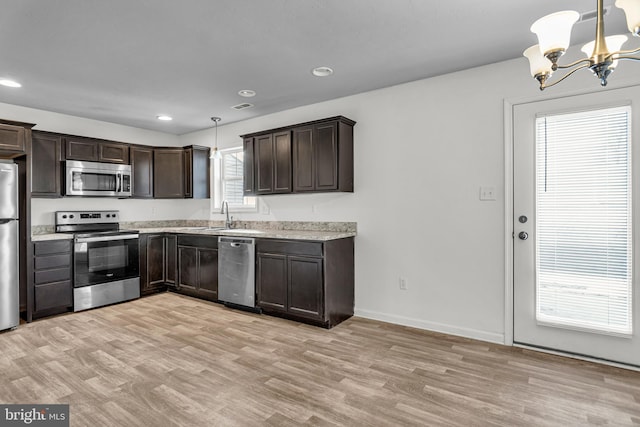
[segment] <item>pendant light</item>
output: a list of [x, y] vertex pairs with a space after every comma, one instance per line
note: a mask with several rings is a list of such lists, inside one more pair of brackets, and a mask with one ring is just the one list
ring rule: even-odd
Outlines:
[[[595, 40], [585, 45], [582, 50], [588, 57], [565, 65], [559, 63], [559, 59], [569, 47], [572, 27], [580, 19], [580, 13], [573, 11], [564, 11], [551, 14], [536, 21], [531, 27], [531, 31], [537, 34], [539, 43], [525, 50], [524, 55], [529, 59], [531, 75], [539, 82], [541, 90], [561, 82], [578, 70], [586, 68], [592, 71], [599, 80], [601, 85], [606, 86], [608, 77], [618, 64], [618, 60], [640, 60], [640, 48], [628, 50], [622, 50], [622, 46], [629, 38], [625, 35], [618, 35], [605, 37], [604, 28], [604, 0], [597, 0], [596, 32]], [[640, 0], [616, 0], [615, 6], [623, 10], [626, 14], [628, 30], [635, 36], [640, 36]], [[551, 75], [558, 70], [567, 70], [561, 77], [554, 81], [550, 81]]]
[[218, 148], [218, 122], [222, 119], [219, 117], [211, 117], [211, 119], [215, 124], [215, 141], [213, 150], [211, 154], [210, 158], [215, 159], [221, 159], [221, 154]]

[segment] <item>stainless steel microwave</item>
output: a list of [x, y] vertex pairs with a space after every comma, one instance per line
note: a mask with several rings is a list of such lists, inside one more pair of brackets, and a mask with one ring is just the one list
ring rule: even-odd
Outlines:
[[65, 187], [65, 195], [70, 196], [92, 196], [115, 197], [131, 197], [131, 165], [125, 165], [105, 163], [66, 160]]

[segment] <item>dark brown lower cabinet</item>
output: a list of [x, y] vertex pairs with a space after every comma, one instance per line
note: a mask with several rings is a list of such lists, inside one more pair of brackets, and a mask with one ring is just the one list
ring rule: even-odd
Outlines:
[[286, 313], [287, 309], [287, 296], [288, 282], [287, 273], [288, 269], [287, 264], [287, 255], [270, 253], [263, 253], [259, 252], [257, 255], [256, 288], [258, 298], [256, 304], [264, 310], [282, 312]]
[[309, 242], [268, 239], [256, 239], [257, 263], [256, 277], [257, 303], [263, 312], [330, 328], [352, 316], [354, 304], [354, 252], [353, 237], [322, 242]]
[[37, 318], [61, 313], [71, 310], [73, 306], [72, 261], [72, 240], [68, 239], [37, 242], [33, 244], [34, 262], [33, 266], [34, 278], [33, 282], [34, 286], [33, 317]]
[[177, 291], [189, 295], [213, 301], [218, 301], [218, 260], [217, 237], [211, 236], [202, 236], [178, 235], [178, 274]]
[[146, 295], [163, 291], [167, 289], [167, 286], [175, 286], [176, 280], [176, 266], [177, 236], [169, 234], [141, 234], [139, 246], [140, 256], [140, 279], [141, 295]]

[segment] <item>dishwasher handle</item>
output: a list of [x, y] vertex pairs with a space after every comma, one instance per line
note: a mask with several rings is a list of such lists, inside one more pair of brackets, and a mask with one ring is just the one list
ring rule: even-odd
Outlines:
[[235, 237], [219, 236], [218, 240], [219, 244], [230, 246], [236, 248], [245, 245], [255, 245], [255, 238], [241, 238]]

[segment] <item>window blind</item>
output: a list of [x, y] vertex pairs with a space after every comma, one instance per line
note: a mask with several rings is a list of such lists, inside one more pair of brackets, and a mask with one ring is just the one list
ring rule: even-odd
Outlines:
[[223, 154], [222, 161], [222, 178], [224, 199], [231, 205], [238, 206], [242, 206], [244, 202], [243, 185], [243, 161], [244, 153], [241, 151], [233, 151]]
[[632, 334], [632, 235], [630, 106], [573, 113], [543, 116], [536, 118], [536, 315], [539, 322], [609, 333]]
[[223, 199], [227, 201], [234, 211], [254, 211], [257, 206], [257, 197], [244, 197], [244, 157], [243, 146], [231, 149], [226, 149], [221, 151], [221, 158], [214, 161], [214, 205], [216, 209], [220, 209]]

